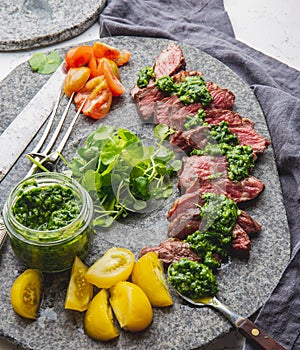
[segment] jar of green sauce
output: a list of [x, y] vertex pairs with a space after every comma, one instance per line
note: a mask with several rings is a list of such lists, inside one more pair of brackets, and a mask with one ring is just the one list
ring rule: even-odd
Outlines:
[[93, 203], [87, 191], [76, 181], [67, 176], [60, 173], [38, 173], [27, 178], [18, 183], [10, 194], [3, 208], [3, 220], [7, 229], [11, 245], [17, 257], [29, 267], [38, 269], [44, 272], [59, 272], [71, 268], [75, 257], [85, 258], [91, 246], [94, 234], [93, 222]]

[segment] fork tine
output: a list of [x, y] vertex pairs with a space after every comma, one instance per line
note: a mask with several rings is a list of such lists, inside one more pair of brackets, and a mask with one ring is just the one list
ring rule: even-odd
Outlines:
[[56, 114], [61, 98], [63, 95], [63, 89], [61, 89], [57, 98], [53, 109], [48, 120], [47, 126], [46, 127], [44, 131], [42, 136], [37, 144], [30, 153], [36, 153], [40, 151], [47, 137], [48, 136], [54, 121], [54, 118]]
[[51, 155], [49, 159], [52, 162], [56, 161], [59, 155], [62, 151], [73, 129], [78, 118], [85, 103], [87, 98], [86, 97], [78, 109], [75, 116], [74, 117], [62, 139], [60, 143], [57, 147], [55, 151], [53, 153], [53, 158]]
[[71, 104], [73, 100], [74, 94], [73, 92], [70, 98], [62, 116], [61, 117], [59, 123], [52, 136], [49, 142], [45, 148], [43, 152], [44, 154], [48, 154], [51, 149], [53, 146], [59, 134], [63, 124], [65, 120], [69, 110]]
[[[54, 163], [58, 158], [68, 139], [73, 129], [78, 118], [85, 103], [87, 98], [86, 97], [82, 103], [65, 133], [61, 141], [57, 147], [55, 151], [54, 151], [50, 154], [48, 154], [51, 149], [53, 144], [57, 138], [58, 135], [61, 129], [63, 123], [60, 122], [61, 125], [58, 125], [56, 130], [54, 131], [55, 136], [53, 136], [43, 152], [41, 153], [36, 153], [36, 157], [33, 159], [37, 159], [41, 161], [41, 163], [48, 161]], [[74, 94], [72, 94], [72, 95], [62, 117], [61, 120], [65, 120], [69, 108]], [[35, 164], [33, 164], [26, 176], [27, 177], [31, 175], [37, 170], [38, 166]]]

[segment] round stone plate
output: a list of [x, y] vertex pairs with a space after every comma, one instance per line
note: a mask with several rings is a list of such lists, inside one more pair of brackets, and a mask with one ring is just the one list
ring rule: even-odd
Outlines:
[[48, 45], [60, 42], [74, 37], [80, 34], [91, 26], [97, 19], [106, 2], [105, 0], [92, 0], [88, 1], [80, 0], [56, 1], [58, 0], [2, 0], [0, 8], [0, 16], [2, 24], [0, 28], [0, 50], [5, 51], [20, 50]]
[[[70, 272], [45, 276], [45, 287], [38, 320], [33, 322], [21, 318], [12, 311], [9, 295], [11, 286], [17, 275], [26, 268], [16, 259], [7, 240], [1, 253], [0, 262], [0, 300], [2, 307], [2, 316], [0, 322], [0, 335], [27, 349], [147, 349], [193, 349], [208, 345], [215, 339], [229, 332], [232, 328], [228, 321], [217, 312], [207, 307], [201, 308], [193, 308], [185, 303], [173, 293], [174, 306], [166, 308], [155, 308], [153, 322], [147, 330], [137, 334], [121, 331], [119, 339], [108, 343], [96, 342], [85, 335], [83, 328], [83, 314], [64, 309], [64, 300], [68, 283]], [[289, 233], [272, 146], [257, 160], [254, 175], [264, 181], [266, 188], [257, 199], [244, 205], [244, 209], [262, 225], [262, 232], [252, 240], [252, 248], [249, 260], [233, 259], [219, 270], [217, 274], [220, 289], [219, 298], [236, 312], [245, 317], [253, 315], [262, 305], [271, 291], [275, 286], [289, 258]], [[122, 80], [126, 88], [124, 96], [114, 99], [111, 111], [104, 120], [94, 121], [82, 115], [63, 153], [69, 162], [76, 153], [76, 149], [85, 141], [86, 137], [103, 123], [126, 128], [135, 132], [148, 140], [152, 133], [153, 125], [143, 125], [138, 116], [135, 106], [128, 91], [135, 85], [139, 69], [146, 65], [152, 65], [158, 53], [168, 45], [169, 40], [137, 37], [113, 37], [102, 40], [112, 45], [132, 51], [132, 57], [129, 63], [120, 69]], [[106, 230], [98, 228], [93, 247], [85, 263], [89, 266], [111, 246], [128, 247], [137, 255], [144, 245], [154, 246], [167, 239], [167, 222], [165, 215], [178, 194], [175, 189], [173, 196], [151, 212], [133, 216], [116, 223]], [[236, 95], [235, 111], [254, 121], [256, 130], [268, 138], [268, 130], [263, 113], [251, 89], [234, 73], [222, 63], [208, 55], [190, 46], [181, 45], [189, 70], [200, 70], [206, 81], [213, 81], [223, 87], [231, 89]], [[26, 63], [17, 68], [1, 85], [3, 99], [2, 116], [8, 121], [18, 114], [48, 78], [31, 72]], [[13, 169], [1, 183], [1, 206], [13, 185], [25, 175], [31, 164], [22, 156]], [[39, 134], [27, 150], [31, 149], [39, 136]], [[64, 54], [67, 48], [59, 52]]]

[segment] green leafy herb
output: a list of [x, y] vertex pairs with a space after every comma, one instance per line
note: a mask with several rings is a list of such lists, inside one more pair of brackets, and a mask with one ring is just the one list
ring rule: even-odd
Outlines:
[[151, 79], [155, 79], [154, 70], [152, 67], [146, 66], [139, 71], [138, 76], [137, 84], [140, 88], [144, 88], [148, 86], [149, 82]]
[[192, 261], [186, 258], [183, 258], [178, 261], [171, 264], [168, 269], [168, 280], [174, 287], [179, 292], [184, 295], [193, 299], [198, 299], [204, 297], [210, 296], [214, 296], [218, 291], [218, 286], [215, 275], [213, 274], [212, 270], [203, 264], [196, 261]]
[[138, 212], [144, 210], [150, 206], [157, 200], [169, 197], [172, 192], [171, 179], [180, 168], [181, 162], [175, 159], [174, 152], [162, 145], [166, 130], [155, 131], [156, 136], [160, 136], [160, 143], [146, 147], [138, 136], [126, 129], [121, 128], [115, 129], [111, 126], [102, 126], [86, 138], [85, 146], [78, 149], [78, 156], [72, 160], [72, 174], [89, 192], [94, 200], [96, 212], [95, 225], [107, 227], [111, 225], [115, 219], [126, 216], [131, 212]]
[[37, 72], [41, 74], [50, 74], [56, 71], [62, 61], [60, 57], [56, 52], [52, 52], [47, 55], [46, 54], [41, 52], [38, 52], [33, 54], [29, 61], [30, 66], [32, 70]]

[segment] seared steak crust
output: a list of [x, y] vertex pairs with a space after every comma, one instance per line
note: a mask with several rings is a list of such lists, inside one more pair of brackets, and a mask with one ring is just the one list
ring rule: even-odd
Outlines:
[[139, 257], [144, 255], [149, 252], [154, 252], [158, 254], [159, 259], [167, 266], [173, 262], [181, 259], [182, 258], [187, 258], [196, 261], [200, 261], [200, 259], [194, 251], [192, 250], [187, 242], [183, 242], [179, 240], [175, 239], [168, 239], [167, 241], [161, 242], [159, 246], [153, 247], [143, 247], [140, 252]]

